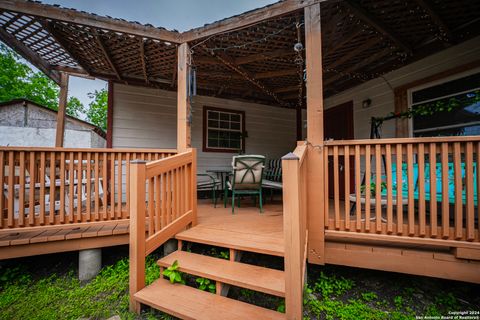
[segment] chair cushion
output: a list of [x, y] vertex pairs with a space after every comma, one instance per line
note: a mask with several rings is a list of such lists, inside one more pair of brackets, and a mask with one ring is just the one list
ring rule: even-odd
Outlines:
[[273, 181], [264, 179], [262, 182], [262, 187], [267, 188], [277, 189], [281, 189], [283, 188], [283, 184], [280, 182]]
[[264, 166], [265, 160], [265, 156], [255, 155], [243, 155], [233, 157], [232, 165], [234, 170], [234, 175], [233, 180], [235, 184], [235, 189], [256, 189], [260, 188]]

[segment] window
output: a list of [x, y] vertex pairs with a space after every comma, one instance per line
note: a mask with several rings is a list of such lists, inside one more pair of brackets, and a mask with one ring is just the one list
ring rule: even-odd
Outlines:
[[449, 81], [412, 92], [412, 109], [417, 111], [413, 118], [413, 136], [450, 136], [473, 135], [480, 135], [480, 72], [472, 75]]
[[204, 130], [203, 139], [203, 151], [208, 152], [226, 152], [239, 153], [245, 149], [244, 132], [245, 134], [245, 113], [242, 111], [236, 111], [227, 109], [223, 109], [204, 106], [203, 115], [203, 126]]

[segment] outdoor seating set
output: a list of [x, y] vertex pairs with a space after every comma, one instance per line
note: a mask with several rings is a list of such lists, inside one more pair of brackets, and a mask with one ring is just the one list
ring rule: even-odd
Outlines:
[[270, 189], [271, 200], [275, 190], [282, 190], [282, 171], [280, 159], [274, 159], [266, 160], [265, 156], [257, 155], [241, 155], [232, 157], [232, 168], [207, 169], [205, 173], [200, 173], [196, 175], [200, 178], [197, 187], [197, 191], [209, 191], [213, 200], [214, 206], [216, 206], [218, 195], [222, 194], [225, 208], [227, 204], [227, 200], [230, 194], [232, 201], [232, 213], [234, 213], [235, 203], [240, 207], [240, 197], [245, 196], [254, 196], [255, 204], [258, 196], [259, 202], [260, 212], [263, 212], [264, 193], [263, 189]]

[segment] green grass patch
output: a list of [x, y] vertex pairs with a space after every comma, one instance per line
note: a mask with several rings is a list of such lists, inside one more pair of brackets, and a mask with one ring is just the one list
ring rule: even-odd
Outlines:
[[[124, 258], [109, 266], [104, 267], [98, 276], [88, 283], [80, 282], [73, 270], [62, 276], [53, 275], [35, 280], [21, 267], [5, 269], [0, 276], [0, 319], [43, 319], [69, 319], [90, 318], [103, 319], [116, 315], [120, 315], [122, 319], [149, 318], [153, 316], [158, 318], [163, 315], [143, 314], [141, 317], [128, 311], [129, 304], [128, 285], [129, 278], [128, 269], [128, 259]], [[156, 259], [148, 256], [146, 266], [146, 280], [147, 284], [152, 282], [159, 277], [159, 269], [155, 263]]]

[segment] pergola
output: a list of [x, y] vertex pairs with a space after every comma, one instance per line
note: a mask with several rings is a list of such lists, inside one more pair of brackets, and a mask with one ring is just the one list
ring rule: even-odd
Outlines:
[[[480, 34], [480, 3], [474, 1], [414, 0], [399, 1], [353, 0], [322, 0], [283, 1], [181, 33], [152, 26], [29, 1], [3, 0], [0, 4], [0, 39], [45, 73], [64, 89], [68, 79], [61, 73], [98, 78], [108, 81], [177, 91], [182, 76], [179, 72], [182, 60], [196, 71], [196, 85], [198, 94], [233, 99], [242, 99], [282, 107], [297, 109], [297, 133], [301, 133], [301, 108], [305, 107], [305, 63], [307, 50], [294, 51], [294, 43], [305, 43], [306, 24], [303, 8], [318, 3], [321, 8], [321, 48], [314, 56], [322, 56], [323, 95], [327, 97], [394, 70], [411, 62]], [[65, 105], [66, 94], [61, 94], [60, 105]], [[60, 135], [56, 144], [61, 146]]]

